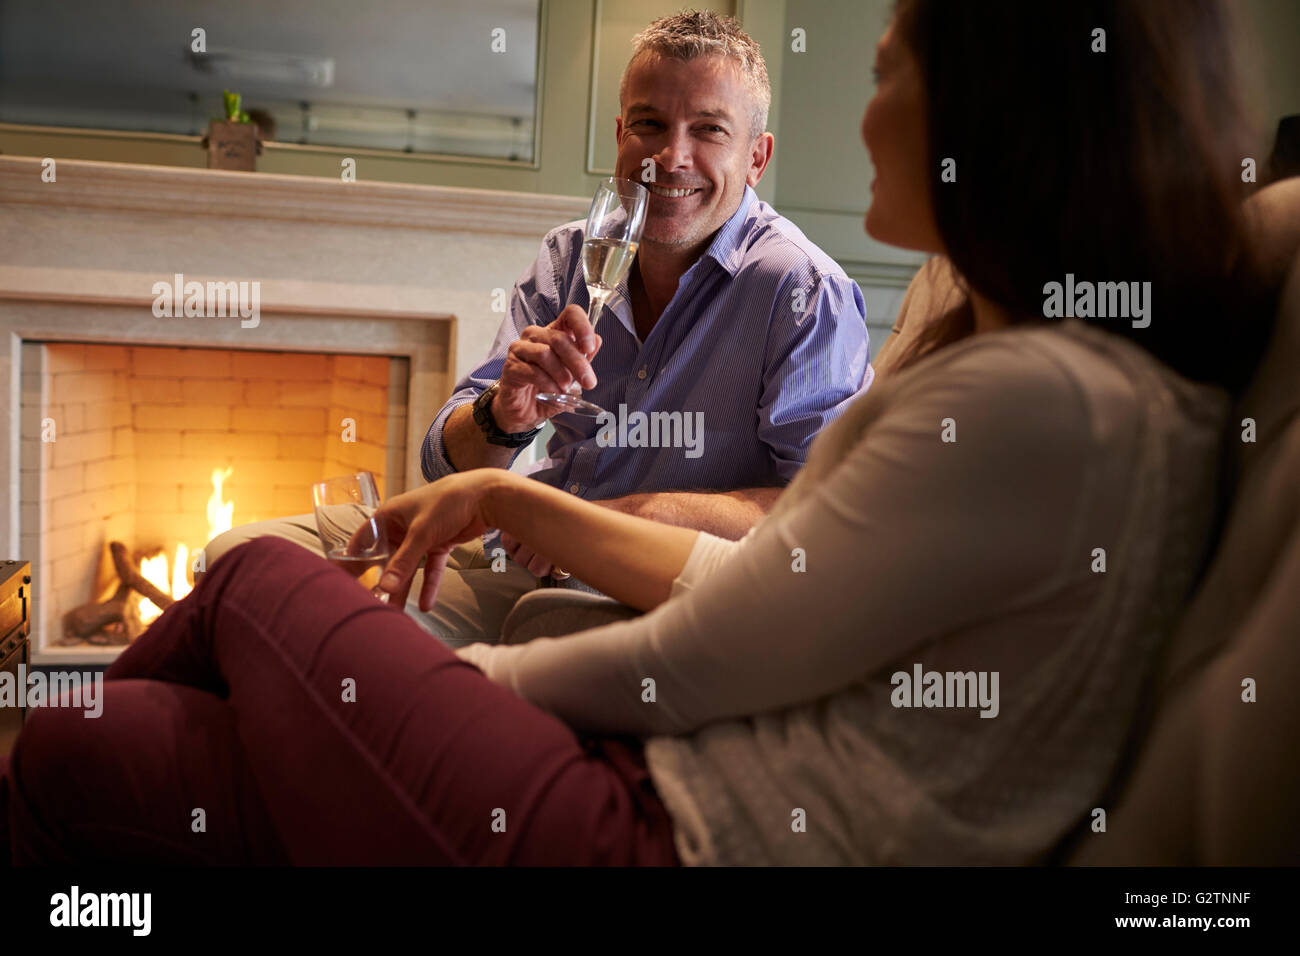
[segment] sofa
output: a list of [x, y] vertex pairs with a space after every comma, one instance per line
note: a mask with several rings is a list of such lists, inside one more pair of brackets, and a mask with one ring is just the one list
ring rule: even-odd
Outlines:
[[[1163, 645], [1138, 719], [1100, 807], [1106, 811], [1104, 831], [1095, 828], [1090, 807], [1043, 863], [1067, 865], [1292, 865], [1300, 863], [1300, 624], [1300, 184], [1299, 178], [1278, 182], [1258, 192], [1245, 204], [1262, 251], [1261, 300], [1277, 311], [1277, 325], [1265, 359], [1234, 412], [1233, 433], [1240, 436], [1243, 419], [1255, 420], [1255, 442], [1231, 441], [1225, 449], [1225, 520], [1206, 570], [1175, 630]], [[521, 598], [505, 622], [501, 640], [513, 644], [543, 635], [561, 635], [635, 616], [639, 612], [601, 595], [541, 588]], [[879, 375], [888, 375], [910, 338], [964, 297], [944, 259], [934, 258], [920, 269], [910, 285], [891, 335], [873, 361]], [[1244, 701], [1247, 680], [1254, 682], [1254, 702]]]

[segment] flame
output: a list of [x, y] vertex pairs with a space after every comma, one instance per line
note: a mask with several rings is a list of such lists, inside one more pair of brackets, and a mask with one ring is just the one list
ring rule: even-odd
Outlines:
[[171, 594], [174, 599], [179, 600], [185, 597], [193, 589], [189, 583], [187, 574], [189, 566], [190, 554], [188, 547], [183, 543], [178, 542], [172, 572]]
[[[165, 553], [160, 552], [156, 555], [144, 558], [140, 561], [140, 570], [143, 576], [151, 583], [165, 592], [169, 589], [168, 576], [168, 562]], [[138, 605], [141, 621], [146, 624], [150, 623], [162, 613], [161, 609], [149, 599], [140, 596]]]
[[224, 480], [230, 477], [232, 469], [213, 469], [211, 478], [214, 491], [207, 504], [207, 515], [209, 527], [209, 542], [218, 535], [232, 528], [233, 502], [224, 502], [222, 488]]
[[[177, 600], [184, 598], [192, 589], [188, 579], [190, 551], [186, 544], [178, 542], [171, 568], [171, 580], [168, 582], [168, 560], [165, 552], [143, 558], [140, 563], [140, 569], [143, 576], [162, 591]], [[222, 483], [232, 475], [232, 469], [213, 469], [211, 478], [213, 491], [207, 503], [208, 534], [206, 540], [210, 541], [233, 526], [233, 502], [224, 500]], [[140, 597], [138, 601], [138, 613], [142, 624], [149, 625], [163, 613], [149, 598]]]

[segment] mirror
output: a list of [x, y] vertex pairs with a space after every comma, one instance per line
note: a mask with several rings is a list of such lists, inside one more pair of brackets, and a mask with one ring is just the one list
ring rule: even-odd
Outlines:
[[535, 154], [541, 0], [371, 0], [365, 4], [340, 0], [238, 0], [177, 4], [172, 0], [61, 0], [0, 0], [0, 122], [204, 136], [211, 118], [222, 118], [222, 90], [236, 91], [266, 140], [284, 143], [482, 157], [532, 164]]

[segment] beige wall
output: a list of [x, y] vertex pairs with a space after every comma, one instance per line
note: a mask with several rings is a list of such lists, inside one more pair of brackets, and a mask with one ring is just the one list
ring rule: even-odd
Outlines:
[[[782, 114], [777, 150], [781, 163], [775, 205], [832, 255], [861, 283], [868, 301], [868, 324], [872, 326], [873, 354], [880, 340], [878, 328], [893, 319], [898, 298], [888, 290], [906, 282], [921, 257], [874, 242], [863, 231], [862, 218], [868, 204], [871, 163], [859, 137], [861, 117], [874, 89], [871, 74], [874, 45], [887, 24], [894, 0], [792, 0], [786, 5], [785, 48], [781, 74]], [[1245, 0], [1231, 5], [1243, 17], [1243, 59], [1249, 83], [1249, 100], [1258, 130], [1257, 149], [1260, 165], [1270, 151], [1278, 117], [1300, 111], [1300, 0]], [[788, 46], [790, 34], [797, 27], [806, 31], [807, 52], [795, 54]]]
[[[861, 228], [872, 170], [858, 133], [863, 108], [872, 94], [871, 65], [873, 46], [885, 26], [893, 0], [707, 0], [706, 6], [735, 13], [763, 48], [773, 83], [773, 106], [769, 126], [778, 139], [774, 159], [758, 191], [835, 258], [863, 286], [875, 346], [894, 316], [902, 291], [922, 256], [873, 242]], [[336, 177], [343, 156], [355, 155], [360, 178], [586, 196], [611, 160], [610, 101], [617, 91], [623, 50], [636, 26], [679, 5], [665, 0], [548, 0], [544, 4], [540, 65], [542, 81], [539, 160], [535, 168], [490, 162], [395, 155], [368, 155], [359, 151], [272, 143], [258, 164], [261, 171]], [[1267, 155], [1278, 116], [1300, 112], [1300, 59], [1295, 38], [1300, 35], [1299, 0], [1243, 0], [1235, 7], [1246, 21], [1244, 60], [1257, 79], [1250, 99], [1258, 117], [1260, 162]], [[206, 163], [194, 137], [18, 131], [0, 126], [0, 153], [196, 166]], [[804, 30], [807, 51], [792, 51], [791, 31]]]
[[[871, 164], [859, 133], [862, 114], [872, 94], [871, 70], [875, 43], [887, 24], [894, 0], [791, 0], [786, 7], [782, 77], [782, 123], [776, 150], [782, 161], [774, 205], [838, 262], [863, 288], [872, 356], [888, 334], [907, 284], [924, 255], [881, 244], [866, 235], [862, 221], [868, 205]], [[793, 31], [803, 30], [804, 52], [793, 51]]]
[[[588, 136], [598, 137], [606, 151], [614, 135], [607, 122], [593, 132], [591, 109], [593, 39], [597, 33], [607, 61], [619, 59], [615, 51], [627, 44], [633, 8], [644, 8], [641, 26], [658, 15], [677, 9], [681, 4], [632, 0], [544, 0], [539, 69], [541, 74], [540, 149], [536, 167], [492, 161], [371, 153], [353, 148], [327, 148], [285, 143], [269, 143], [257, 166], [260, 172], [339, 177], [342, 158], [356, 158], [358, 179], [585, 196], [591, 194], [601, 174], [588, 171], [589, 157], [597, 154]], [[203, 167], [207, 157], [196, 137], [99, 131], [34, 130], [0, 125], [0, 154]], [[779, 46], [786, 0], [722, 0], [702, 5], [736, 13], [761, 46]], [[602, 92], [616, 91], [621, 71], [607, 65], [597, 76]], [[759, 195], [769, 199], [774, 195], [774, 174], [760, 184]], [[779, 84], [779, 54], [775, 59], [773, 82]]]
[[[871, 166], [858, 134], [863, 111], [873, 92], [871, 69], [874, 46], [886, 24], [894, 0], [791, 0], [786, 9], [786, 37], [798, 26], [807, 32], [807, 53], [785, 52], [782, 74], [783, 115], [778, 151], [783, 161], [776, 193], [779, 207], [862, 278], [872, 263], [906, 261], [906, 255], [873, 242], [862, 233], [861, 216], [867, 205]], [[1266, 155], [1279, 117], [1300, 112], [1300, 0], [1246, 0], [1234, 6], [1243, 19], [1243, 58], [1250, 86], [1250, 101]]]

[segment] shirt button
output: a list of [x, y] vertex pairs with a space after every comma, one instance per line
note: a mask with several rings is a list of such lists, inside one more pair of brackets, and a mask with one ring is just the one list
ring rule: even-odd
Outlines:
[[580, 486], [578, 483], [571, 484], [569, 489], [571, 493], [577, 494], [579, 490]]
[[638, 379], [644, 380], [646, 378], [647, 372], [645, 367], [642, 367], [637, 374]]

